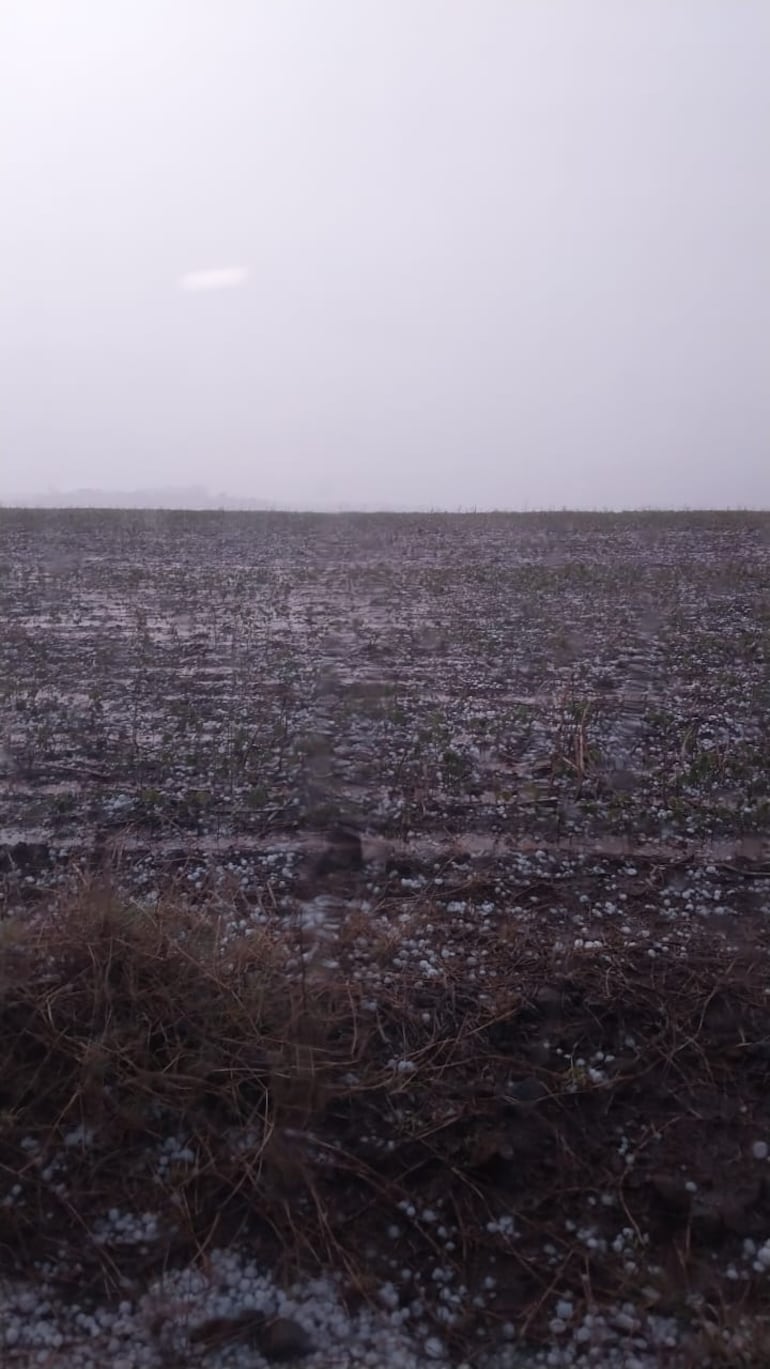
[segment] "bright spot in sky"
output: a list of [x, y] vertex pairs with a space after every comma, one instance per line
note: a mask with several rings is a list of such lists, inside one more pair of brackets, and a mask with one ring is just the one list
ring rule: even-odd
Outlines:
[[193, 271], [185, 274], [178, 280], [179, 288], [185, 291], [200, 291], [230, 288], [239, 286], [245, 283], [249, 273], [246, 267], [225, 267]]

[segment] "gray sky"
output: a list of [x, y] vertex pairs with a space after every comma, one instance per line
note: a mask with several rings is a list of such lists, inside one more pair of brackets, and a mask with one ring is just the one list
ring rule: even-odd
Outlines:
[[453, 506], [769, 505], [770, 499], [770, 5], [766, 0], [5, 0], [0, 8], [0, 117], [1, 125], [0, 496], [92, 485], [115, 489], [180, 483], [281, 501]]

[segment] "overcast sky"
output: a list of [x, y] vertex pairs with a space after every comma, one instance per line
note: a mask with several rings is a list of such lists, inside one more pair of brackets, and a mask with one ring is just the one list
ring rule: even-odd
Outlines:
[[325, 503], [502, 507], [770, 504], [770, 2], [751, 0], [1, 0], [0, 21], [1, 206], [0, 211], [0, 497], [96, 485], [109, 489], [178, 484], [305, 505]]

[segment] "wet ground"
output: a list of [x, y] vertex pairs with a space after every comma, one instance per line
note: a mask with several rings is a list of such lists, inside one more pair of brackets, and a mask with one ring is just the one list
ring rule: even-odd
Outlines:
[[490, 859], [527, 847], [653, 857], [768, 860], [770, 725], [768, 658], [769, 518], [761, 515], [593, 515], [339, 516], [3, 511], [0, 518], [0, 675], [3, 691], [0, 836], [7, 859], [24, 845], [81, 855], [110, 848], [197, 853], [302, 850], [338, 818], [353, 819], [369, 837], [431, 862], [458, 850]]
[[[31, 915], [27, 929], [47, 928], [93, 876], [104, 877], [165, 927], [167, 915], [216, 917], [220, 950], [264, 937], [288, 954], [287, 973], [354, 984], [364, 1016], [396, 1003], [394, 1075], [399, 1108], [381, 1108], [345, 1135], [358, 1164], [392, 1165], [399, 1199], [370, 1250], [371, 1216], [366, 1216], [366, 1262], [386, 1289], [431, 1267], [422, 1245], [399, 1275], [390, 1232], [435, 1210], [457, 1179], [462, 1259], [447, 1219], [438, 1273], [458, 1280], [457, 1305], [494, 1344], [508, 1318], [524, 1342], [533, 1334], [550, 1364], [707, 1363], [685, 1338], [717, 1306], [745, 1311], [753, 1338], [767, 1322], [770, 1216], [766, 969], [770, 950], [770, 640], [770, 515], [312, 516], [0, 511], [0, 913]], [[436, 1133], [424, 1081], [410, 1094], [397, 1070], [433, 1056], [444, 1014], [446, 1037], [469, 1043], [467, 1097], [456, 1043], [430, 1079], [453, 1114]], [[27, 1167], [5, 1197], [15, 1221], [39, 1209]], [[446, 1147], [433, 1181], [413, 1161], [414, 1136]], [[42, 1322], [29, 1354], [71, 1332]], [[361, 836], [336, 854], [330, 835], [340, 823]], [[58, 1165], [72, 1147], [45, 1134]], [[348, 1178], [329, 1201], [356, 1196]]]

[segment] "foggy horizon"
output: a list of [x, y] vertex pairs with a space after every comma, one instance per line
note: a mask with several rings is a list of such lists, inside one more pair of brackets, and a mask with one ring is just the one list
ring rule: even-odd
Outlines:
[[126, 490], [91, 488], [57, 490], [9, 496], [0, 500], [0, 509], [64, 511], [89, 510], [93, 511], [220, 512], [350, 514], [458, 515], [489, 514], [534, 515], [578, 514], [609, 515], [714, 513], [756, 514], [769, 512], [766, 506], [734, 503], [717, 505], [699, 504], [664, 505], [638, 504], [633, 506], [583, 503], [578, 505], [477, 505], [399, 504], [395, 502], [355, 503], [299, 500], [295, 503], [263, 500], [249, 496], [237, 496], [224, 491], [213, 492], [203, 487], [160, 487]]
[[3, 198], [0, 330], [0, 504], [96, 492], [106, 497], [174, 490], [286, 508], [487, 509], [767, 508], [770, 503], [770, 264], [770, 163], [761, 129], [770, 127], [770, 9], [764, 0], [628, 0], [553, 1], [388, 0], [211, 5], [201, 0], [94, 7], [85, 0], [8, 0], [0, 17], [0, 113]]

